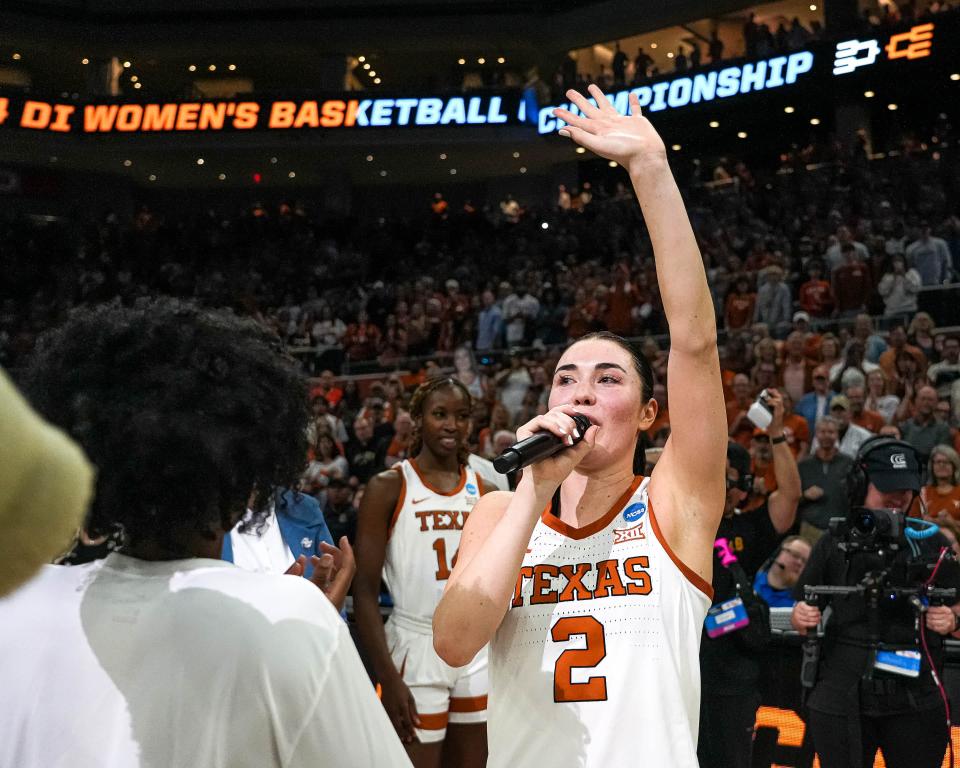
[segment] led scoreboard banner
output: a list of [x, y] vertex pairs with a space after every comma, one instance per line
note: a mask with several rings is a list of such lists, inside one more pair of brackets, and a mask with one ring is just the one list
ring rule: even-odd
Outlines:
[[383, 98], [346, 98], [342, 96], [325, 99], [285, 100], [235, 99], [210, 101], [122, 102], [71, 103], [19, 97], [0, 97], [0, 125], [56, 133], [97, 135], [272, 130], [395, 128], [441, 126], [519, 125], [526, 110], [518, 92], [497, 94]]
[[[161, 101], [59, 101], [20, 95], [0, 96], [0, 127], [57, 135], [106, 136], [232, 132], [347, 131], [374, 129], [414, 129], [420, 127], [455, 127], [486, 131], [507, 127], [528, 126], [539, 134], [552, 134], [564, 124], [552, 115], [558, 105], [577, 113], [575, 104], [540, 106], [530, 89], [475, 94], [375, 97], [351, 93], [295, 100], [255, 98]], [[857, 83], [858, 77], [875, 72], [894, 84], [900, 78], [916, 91], [914, 78], [947, 66], [960, 65], [960, 10], [935, 15], [933, 20], [878, 38], [867, 36], [832, 42], [815, 42], [805, 49], [753, 61], [737, 60], [692, 72], [661, 77], [638, 86], [609, 94], [617, 111], [627, 113], [629, 94], [635, 93], [646, 113], [670, 112], [698, 105], [726, 103], [744, 96], [768, 91], [809, 90], [813, 100], [839, 103], [846, 82]]]
[[[930, 59], [936, 49], [956, 58], [960, 45], [960, 26], [956, 10], [940, 21], [915, 25], [907, 30], [890, 35], [885, 44], [874, 38], [844, 40], [837, 43], [816, 43], [808, 49], [783, 55], [665, 78], [608, 95], [620, 114], [627, 114], [629, 94], [635, 93], [645, 113], [675, 110], [694, 105], [726, 100], [746, 94], [801, 85], [824, 84], [826, 79], [859, 71], [868, 72], [870, 67], [883, 63], [915, 62]], [[552, 116], [557, 105], [579, 115], [579, 109], [571, 103], [542, 107], [538, 112], [537, 127], [539, 134], [553, 133], [565, 123]], [[898, 67], [897, 74], [909, 74]], [[887, 70], [891, 76], [895, 76], [893, 70]]]

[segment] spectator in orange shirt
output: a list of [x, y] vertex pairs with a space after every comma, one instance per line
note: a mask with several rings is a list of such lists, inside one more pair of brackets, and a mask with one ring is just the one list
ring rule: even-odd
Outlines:
[[755, 426], [747, 419], [747, 412], [753, 401], [753, 390], [749, 377], [744, 374], [736, 374], [733, 384], [734, 399], [726, 404], [728, 431], [730, 438], [744, 447], [749, 448]]
[[749, 278], [742, 274], [736, 277], [733, 288], [727, 295], [724, 314], [727, 331], [745, 329], [750, 325], [753, 319], [756, 297], [756, 293], [752, 291]]
[[619, 262], [614, 270], [613, 284], [607, 296], [606, 317], [606, 325], [608, 330], [623, 336], [629, 336], [632, 330], [633, 320], [631, 312], [635, 304], [634, 287], [631, 278], [629, 265], [625, 262]]
[[935, 519], [943, 514], [947, 515], [956, 520], [960, 520], [960, 455], [951, 447], [942, 444], [936, 446], [931, 453], [928, 476], [931, 482], [921, 490], [921, 497], [926, 508], [926, 516]]
[[789, 394], [781, 390], [784, 410], [783, 424], [784, 428], [784, 435], [791, 450], [798, 461], [807, 457], [810, 444], [810, 429], [806, 418], [793, 412], [793, 400]]
[[359, 310], [356, 322], [349, 324], [343, 338], [343, 346], [347, 359], [354, 361], [362, 361], [374, 359], [379, 349], [380, 337], [380, 331], [378, 327], [369, 321], [368, 313], [364, 310]]
[[385, 453], [385, 467], [389, 468], [409, 457], [409, 452], [412, 441], [413, 421], [409, 412], [401, 409], [393, 421], [394, 433]]
[[766, 503], [767, 499], [777, 488], [772, 449], [770, 439], [765, 430], [757, 428], [753, 431], [749, 449], [752, 461], [753, 487], [743, 507], [744, 512], [750, 511], [759, 507]]
[[322, 395], [326, 400], [330, 407], [333, 408], [339, 403], [343, 396], [343, 390], [336, 386], [334, 373], [330, 370], [321, 371], [319, 384], [313, 387], [310, 392], [310, 396], [311, 402], [317, 395]]
[[901, 351], [905, 351], [912, 355], [917, 361], [917, 370], [921, 372], [925, 371], [927, 366], [927, 358], [923, 351], [908, 343], [906, 329], [898, 323], [889, 330], [888, 347], [880, 356], [877, 362], [888, 378], [896, 378], [896, 358]]
[[811, 260], [807, 267], [808, 280], [800, 287], [799, 296], [800, 307], [811, 317], [822, 318], [830, 318], [835, 305], [835, 299], [830, 283], [823, 279], [823, 264], [818, 260]]
[[828, 372], [836, 365], [842, 362], [841, 349], [840, 342], [834, 334], [828, 332], [823, 335], [821, 340], [820, 347], [819, 364], [825, 367]]
[[845, 393], [850, 404], [851, 423], [864, 428], [877, 435], [886, 422], [880, 413], [865, 408], [866, 393], [863, 386], [851, 386], [846, 388]]
[[869, 267], [857, 258], [856, 251], [852, 242], [847, 242], [840, 247], [845, 263], [834, 271], [832, 277], [832, 286], [836, 304], [836, 314], [843, 317], [852, 317], [868, 310], [867, 302], [873, 291], [874, 286]]

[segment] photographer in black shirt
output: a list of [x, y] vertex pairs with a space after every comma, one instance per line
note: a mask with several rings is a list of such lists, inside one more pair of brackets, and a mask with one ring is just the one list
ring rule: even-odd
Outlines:
[[[930, 659], [940, 675], [943, 659], [942, 638], [957, 631], [956, 597], [924, 596], [928, 588], [960, 588], [960, 568], [942, 550], [949, 545], [940, 532], [932, 534], [924, 521], [905, 522], [904, 516], [920, 489], [921, 466], [915, 450], [907, 443], [879, 436], [862, 444], [847, 482], [851, 512], [848, 519], [818, 540], [796, 587], [792, 624], [802, 635], [815, 628], [821, 620], [820, 606], [804, 603], [805, 589], [816, 585], [858, 588], [829, 598], [829, 610], [816, 671], [805, 670], [804, 676], [812, 685], [807, 703], [809, 728], [823, 768], [870, 768], [880, 747], [889, 768], [939, 768], [948, 742], [944, 695], [931, 670]], [[896, 533], [905, 526], [914, 533]], [[816, 656], [816, 644], [807, 647]]]
[[700, 656], [702, 687], [698, 756], [701, 768], [750, 768], [756, 711], [760, 703], [759, 681], [762, 648], [769, 639], [769, 619], [766, 607], [753, 591], [752, 583], [756, 571], [794, 524], [800, 493], [800, 479], [795, 458], [783, 434], [783, 401], [777, 390], [768, 390], [767, 402], [772, 412], [772, 420], [766, 430], [771, 442], [777, 488], [760, 507], [744, 512], [739, 509], [753, 487], [751, 458], [746, 449], [734, 442], [727, 443], [727, 493], [724, 512], [716, 539], [725, 539], [727, 548], [722, 560], [715, 552], [712, 584], [715, 607], [740, 597], [751, 623], [747, 626], [716, 637], [703, 633]]

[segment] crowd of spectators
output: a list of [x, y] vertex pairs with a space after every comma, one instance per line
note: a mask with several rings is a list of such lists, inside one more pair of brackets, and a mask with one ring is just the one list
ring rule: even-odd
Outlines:
[[[415, 384], [444, 370], [462, 380], [477, 401], [470, 450], [488, 459], [511, 443], [516, 427], [545, 408], [553, 362], [567, 340], [601, 328], [636, 338], [656, 371], [660, 415], [647, 436], [651, 447], [662, 446], [670, 431], [665, 382], [668, 342], [649, 242], [632, 195], [617, 181], [559, 190], [551, 205], [525, 205], [512, 198], [482, 208], [467, 201], [458, 211], [439, 193], [420, 219], [378, 219], [365, 223], [321, 218], [298, 204], [255, 205], [234, 219], [208, 211], [191, 221], [170, 219], [143, 209], [129, 222], [112, 215], [98, 221], [37, 224], [22, 218], [4, 220], [0, 248], [6, 271], [0, 306], [0, 359], [14, 370], [27, 358], [39, 333], [59, 321], [71, 306], [165, 294], [250, 314], [276, 333], [317, 378], [304, 482], [346, 531], [352, 524], [347, 513], [372, 475], [407, 456], [412, 424], [405, 405]], [[751, 451], [757, 472], [754, 505], [773, 490], [769, 456], [745, 413], [762, 388], [779, 387], [786, 397], [785, 432], [799, 462], [818, 462], [828, 481], [805, 482], [800, 517], [820, 530], [834, 512], [832, 477], [868, 434], [899, 434], [930, 459], [942, 445], [959, 449], [960, 375], [956, 329], [940, 329], [950, 318], [917, 311], [919, 293], [956, 280], [960, 258], [960, 230], [952, 155], [915, 157], [910, 151], [878, 163], [839, 150], [822, 148], [783, 157], [780, 167], [763, 171], [723, 160], [682, 179], [716, 302], [731, 437]], [[947, 127], [937, 138], [942, 146], [952, 140]]]

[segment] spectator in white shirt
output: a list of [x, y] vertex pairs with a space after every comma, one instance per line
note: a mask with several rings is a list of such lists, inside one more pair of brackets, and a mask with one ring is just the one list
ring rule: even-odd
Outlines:
[[914, 268], [907, 269], [905, 256], [896, 255], [891, 258], [890, 270], [883, 275], [878, 286], [878, 292], [885, 302], [884, 317], [893, 318], [901, 317], [906, 319], [918, 310], [917, 296], [922, 284], [921, 276]]
[[[831, 400], [830, 409], [830, 414], [837, 423], [838, 431], [838, 451], [851, 458], [855, 458], [860, 446], [867, 440], [873, 436], [871, 432], [851, 422], [851, 412], [849, 400], [845, 395], [837, 395]], [[810, 447], [811, 454], [815, 453], [819, 446], [816, 435]]]
[[931, 236], [931, 229], [929, 223], [925, 222], [921, 226], [921, 233], [919, 238], [908, 246], [906, 250], [907, 263], [920, 274], [922, 284], [926, 286], [944, 284], [950, 280], [950, 254], [945, 240]]

